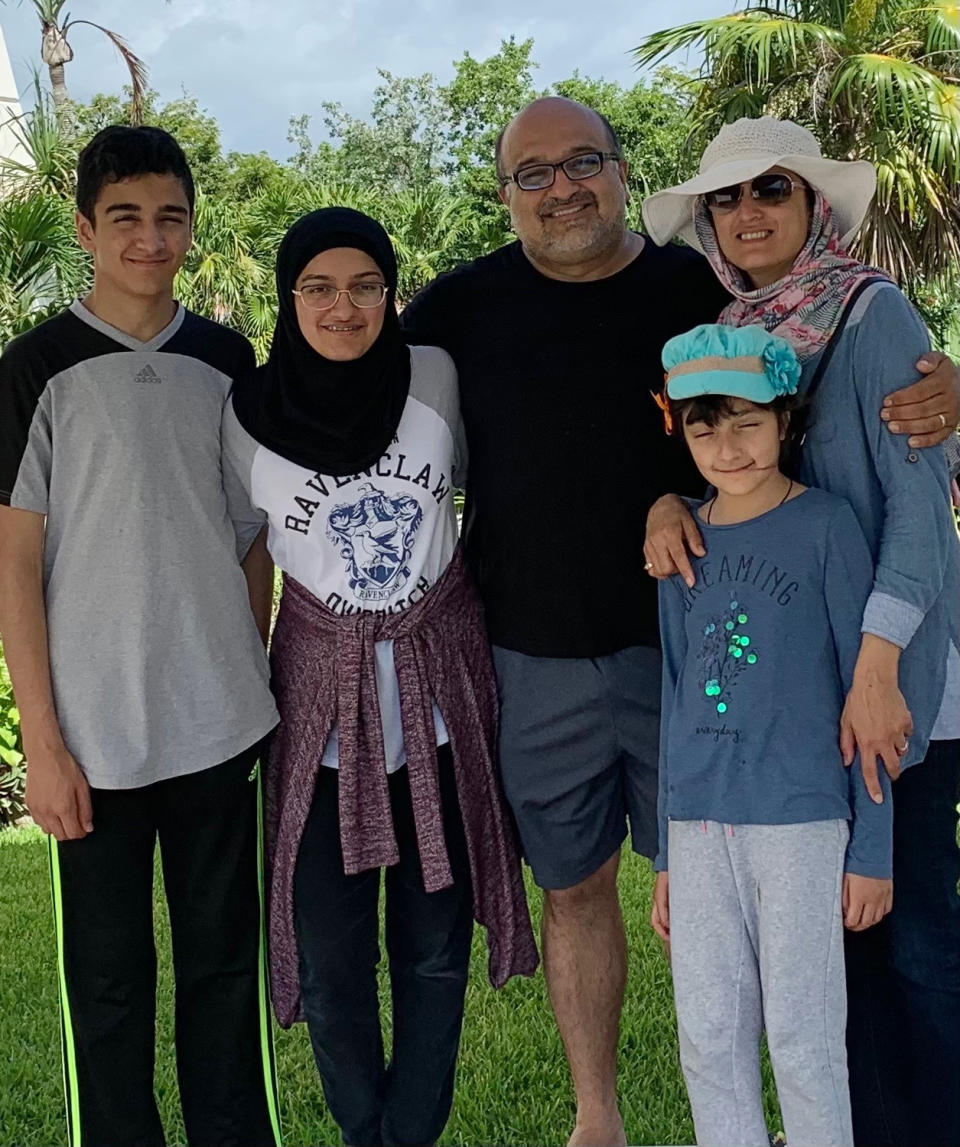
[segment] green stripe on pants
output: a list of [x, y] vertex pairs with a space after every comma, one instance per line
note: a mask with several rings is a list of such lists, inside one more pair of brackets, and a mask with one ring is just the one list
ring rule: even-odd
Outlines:
[[277, 1147], [282, 1143], [278, 1109], [278, 1091], [275, 1066], [275, 1057], [269, 999], [269, 973], [266, 937], [266, 913], [264, 879], [264, 853], [262, 771], [258, 762], [255, 771], [257, 790], [257, 863], [260, 910], [259, 967], [258, 983], [262, 1058], [269, 1116]]
[[76, 1057], [64, 959], [63, 922], [63, 911], [57, 840], [52, 836], [48, 836], [49, 856], [57, 951], [58, 987], [61, 1016], [61, 1034], [63, 1073], [69, 1147], [81, 1147], [79, 1096]]

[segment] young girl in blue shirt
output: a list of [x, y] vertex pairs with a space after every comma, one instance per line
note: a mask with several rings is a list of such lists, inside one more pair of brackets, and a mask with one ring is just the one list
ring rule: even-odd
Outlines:
[[761, 1032], [766, 1031], [788, 1142], [819, 1147], [848, 1147], [853, 1143], [846, 1063], [843, 928], [867, 929], [892, 906], [891, 803], [871, 800], [859, 765], [846, 769], [838, 738], [841, 714], [860, 645], [860, 619], [874, 579], [869, 547], [848, 501], [790, 479], [779, 467], [800, 367], [789, 344], [758, 326], [705, 325], [669, 341], [664, 350], [670, 416], [715, 496], [691, 507], [703, 536], [706, 555], [693, 558], [695, 581], [691, 587], [678, 575], [660, 584], [663, 679], [659, 803], [660, 835], [652, 925], [670, 946], [682, 1062], [699, 1144], [767, 1147], [758, 1056]]

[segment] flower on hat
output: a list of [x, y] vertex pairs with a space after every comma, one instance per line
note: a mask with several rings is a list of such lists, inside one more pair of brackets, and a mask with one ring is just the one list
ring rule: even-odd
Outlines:
[[801, 375], [801, 365], [793, 348], [786, 340], [772, 335], [770, 340], [761, 353], [766, 375], [777, 397], [796, 393]]

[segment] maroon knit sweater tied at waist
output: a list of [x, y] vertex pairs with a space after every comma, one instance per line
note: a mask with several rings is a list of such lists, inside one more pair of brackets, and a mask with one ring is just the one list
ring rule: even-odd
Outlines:
[[513, 827], [504, 804], [494, 764], [497, 727], [497, 695], [482, 609], [459, 547], [444, 574], [414, 606], [392, 615], [360, 611], [340, 617], [287, 574], [271, 651], [272, 685], [282, 719], [271, 746], [266, 774], [266, 829], [269, 872], [269, 926], [273, 999], [278, 1020], [284, 1028], [302, 1018], [293, 907], [294, 869], [325, 746], [334, 724], [338, 726], [340, 835], [346, 875], [397, 863], [398, 853], [391, 813], [375, 669], [375, 642], [393, 639], [407, 770], [425, 890], [431, 892], [450, 886], [452, 879], [442, 825], [432, 701], [436, 702], [448, 732], [472, 878], [475, 920], [487, 929], [490, 983], [500, 988], [512, 974], [533, 974], [538, 963]]

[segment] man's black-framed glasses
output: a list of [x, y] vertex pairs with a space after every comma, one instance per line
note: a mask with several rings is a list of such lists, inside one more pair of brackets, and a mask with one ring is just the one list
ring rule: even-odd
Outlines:
[[[791, 198], [794, 189], [806, 185], [793, 181], [788, 174], [781, 173], [767, 173], [757, 176], [749, 182], [751, 197], [761, 205], [781, 205]], [[717, 213], [731, 212], [741, 201], [743, 192], [743, 184], [738, 184], [704, 193], [704, 201], [709, 209]]]
[[324, 310], [333, 308], [339, 300], [340, 296], [346, 294], [357, 308], [372, 308], [381, 305], [387, 293], [387, 287], [384, 283], [369, 282], [356, 284], [348, 289], [338, 289], [332, 285], [320, 284], [310, 284], [299, 290], [292, 290], [293, 294], [300, 298], [305, 307], [312, 310]]
[[557, 170], [562, 169], [567, 178], [572, 181], [586, 180], [601, 173], [605, 160], [618, 161], [622, 158], [615, 152], [586, 152], [571, 157], [559, 163], [540, 163], [528, 165], [518, 169], [510, 176], [503, 177], [500, 184], [505, 185], [510, 182], [515, 182], [520, 189], [530, 191], [547, 189], [554, 184]]

